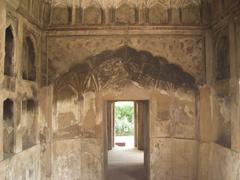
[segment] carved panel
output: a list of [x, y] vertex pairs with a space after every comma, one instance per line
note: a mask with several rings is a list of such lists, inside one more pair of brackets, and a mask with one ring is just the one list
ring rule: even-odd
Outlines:
[[68, 72], [59, 77], [55, 83], [56, 90], [60, 88], [65, 84], [71, 84], [72, 87], [76, 87], [78, 92], [80, 93], [92, 90], [96, 91], [103, 88], [117, 88], [121, 87], [125, 85], [127, 81], [135, 81], [142, 86], [154, 86], [160, 82], [167, 82], [177, 86], [192, 88], [194, 88], [195, 84], [195, 80], [192, 76], [185, 72], [178, 66], [173, 64], [169, 64], [166, 60], [160, 57], [153, 57], [150, 53], [144, 52], [139, 52], [129, 47], [125, 46], [123, 47], [111, 52], [103, 52], [99, 55], [88, 58], [88, 63], [76, 65]]
[[65, 25], [70, 23], [71, 22], [72, 12], [72, 8], [69, 3], [65, 0], [63, 0], [60, 2], [56, 1], [51, 12], [53, 13], [51, 15], [52, 19], [51, 17], [52, 24], [57, 25]]
[[122, 5], [116, 9], [115, 14], [115, 22], [118, 24], [134, 24], [136, 23], [136, 19], [135, 8], [130, 6], [131, 5], [125, 4]]
[[77, 121], [79, 120], [78, 113], [78, 97], [77, 93], [72, 87], [68, 86], [65, 86], [58, 90], [57, 95], [57, 120], [58, 118], [57, 127], [59, 129], [63, 129], [74, 125], [78, 123]]
[[101, 9], [94, 6], [89, 6], [91, 7], [86, 7], [88, 8], [84, 9], [84, 21], [83, 19], [84, 24], [92, 25], [97, 24], [95, 25], [100, 24], [102, 23], [102, 15], [103, 17], [102, 11]]
[[152, 24], [167, 24], [168, 22], [168, 10], [162, 6], [160, 5], [156, 5], [152, 7], [149, 10], [149, 23]]
[[182, 23], [187, 24], [199, 24], [201, 21], [201, 15], [199, 6], [189, 6], [182, 8]]

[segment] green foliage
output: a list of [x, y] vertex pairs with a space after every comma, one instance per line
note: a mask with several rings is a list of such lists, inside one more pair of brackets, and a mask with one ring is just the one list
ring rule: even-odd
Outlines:
[[134, 134], [134, 123], [133, 118], [134, 110], [133, 106], [129, 106], [127, 105], [125, 106], [116, 106], [115, 109], [115, 123], [116, 135], [119, 136], [129, 136]]

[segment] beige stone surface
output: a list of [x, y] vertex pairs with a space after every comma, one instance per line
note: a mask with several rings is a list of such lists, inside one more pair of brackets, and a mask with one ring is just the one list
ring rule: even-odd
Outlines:
[[[220, 179], [225, 180], [233, 180], [238, 179], [240, 178], [240, 174], [239, 153], [237, 153], [231, 150], [215, 144], [201, 144], [200, 147], [200, 159], [201, 163], [199, 171], [199, 179], [214, 180]], [[204, 162], [203, 158], [204, 160], [207, 154], [208, 159]]]
[[[145, 168], [150, 180], [240, 180], [240, 146], [239, 99], [240, 19], [240, 0], [226, 0], [220, 1], [212, 0], [167, 0], [129, 1], [119, 0], [115, 1], [105, 0], [0, 0], [0, 179], [15, 180], [105, 180], [105, 172], [107, 155], [107, 124], [108, 114], [107, 103], [118, 100], [144, 101], [145, 123]], [[6, 73], [7, 65], [11, 66], [11, 73]], [[8, 27], [11, 31], [13, 42], [7, 31]], [[32, 73], [36, 78], [26, 80]]]

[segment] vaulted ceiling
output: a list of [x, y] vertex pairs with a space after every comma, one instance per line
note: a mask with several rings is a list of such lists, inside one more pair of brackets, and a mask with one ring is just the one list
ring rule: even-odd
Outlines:
[[144, 25], [142, 24], [151, 25], [180, 25], [178, 24], [197, 25], [208, 24], [210, 17], [210, 0], [6, 0], [10, 5], [23, 15], [34, 21], [38, 24], [50, 27], [52, 26], [75, 25], [106, 25], [110, 24], [119, 25]]

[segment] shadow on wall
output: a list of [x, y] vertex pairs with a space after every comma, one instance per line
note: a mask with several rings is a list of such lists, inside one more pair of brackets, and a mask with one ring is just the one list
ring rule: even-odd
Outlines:
[[97, 91], [109, 87], [117, 88], [119, 86], [126, 84], [126, 81], [133, 81], [137, 83], [143, 87], [167, 88], [167, 84], [172, 84], [173, 86], [194, 89], [196, 89], [196, 85], [195, 80], [189, 73], [184, 72], [182, 68], [174, 64], [170, 64], [167, 60], [161, 57], [154, 56], [150, 53], [146, 51], [138, 51], [128, 46], [124, 46], [114, 51], [105, 51], [95, 56], [91, 56], [86, 59], [87, 63], [75, 65], [69, 70], [69, 72], [59, 76], [59, 77], [55, 82], [55, 90], [57, 91], [62, 87], [66, 86], [67, 84], [71, 84], [71, 87], [78, 90], [81, 93], [89, 91]]

